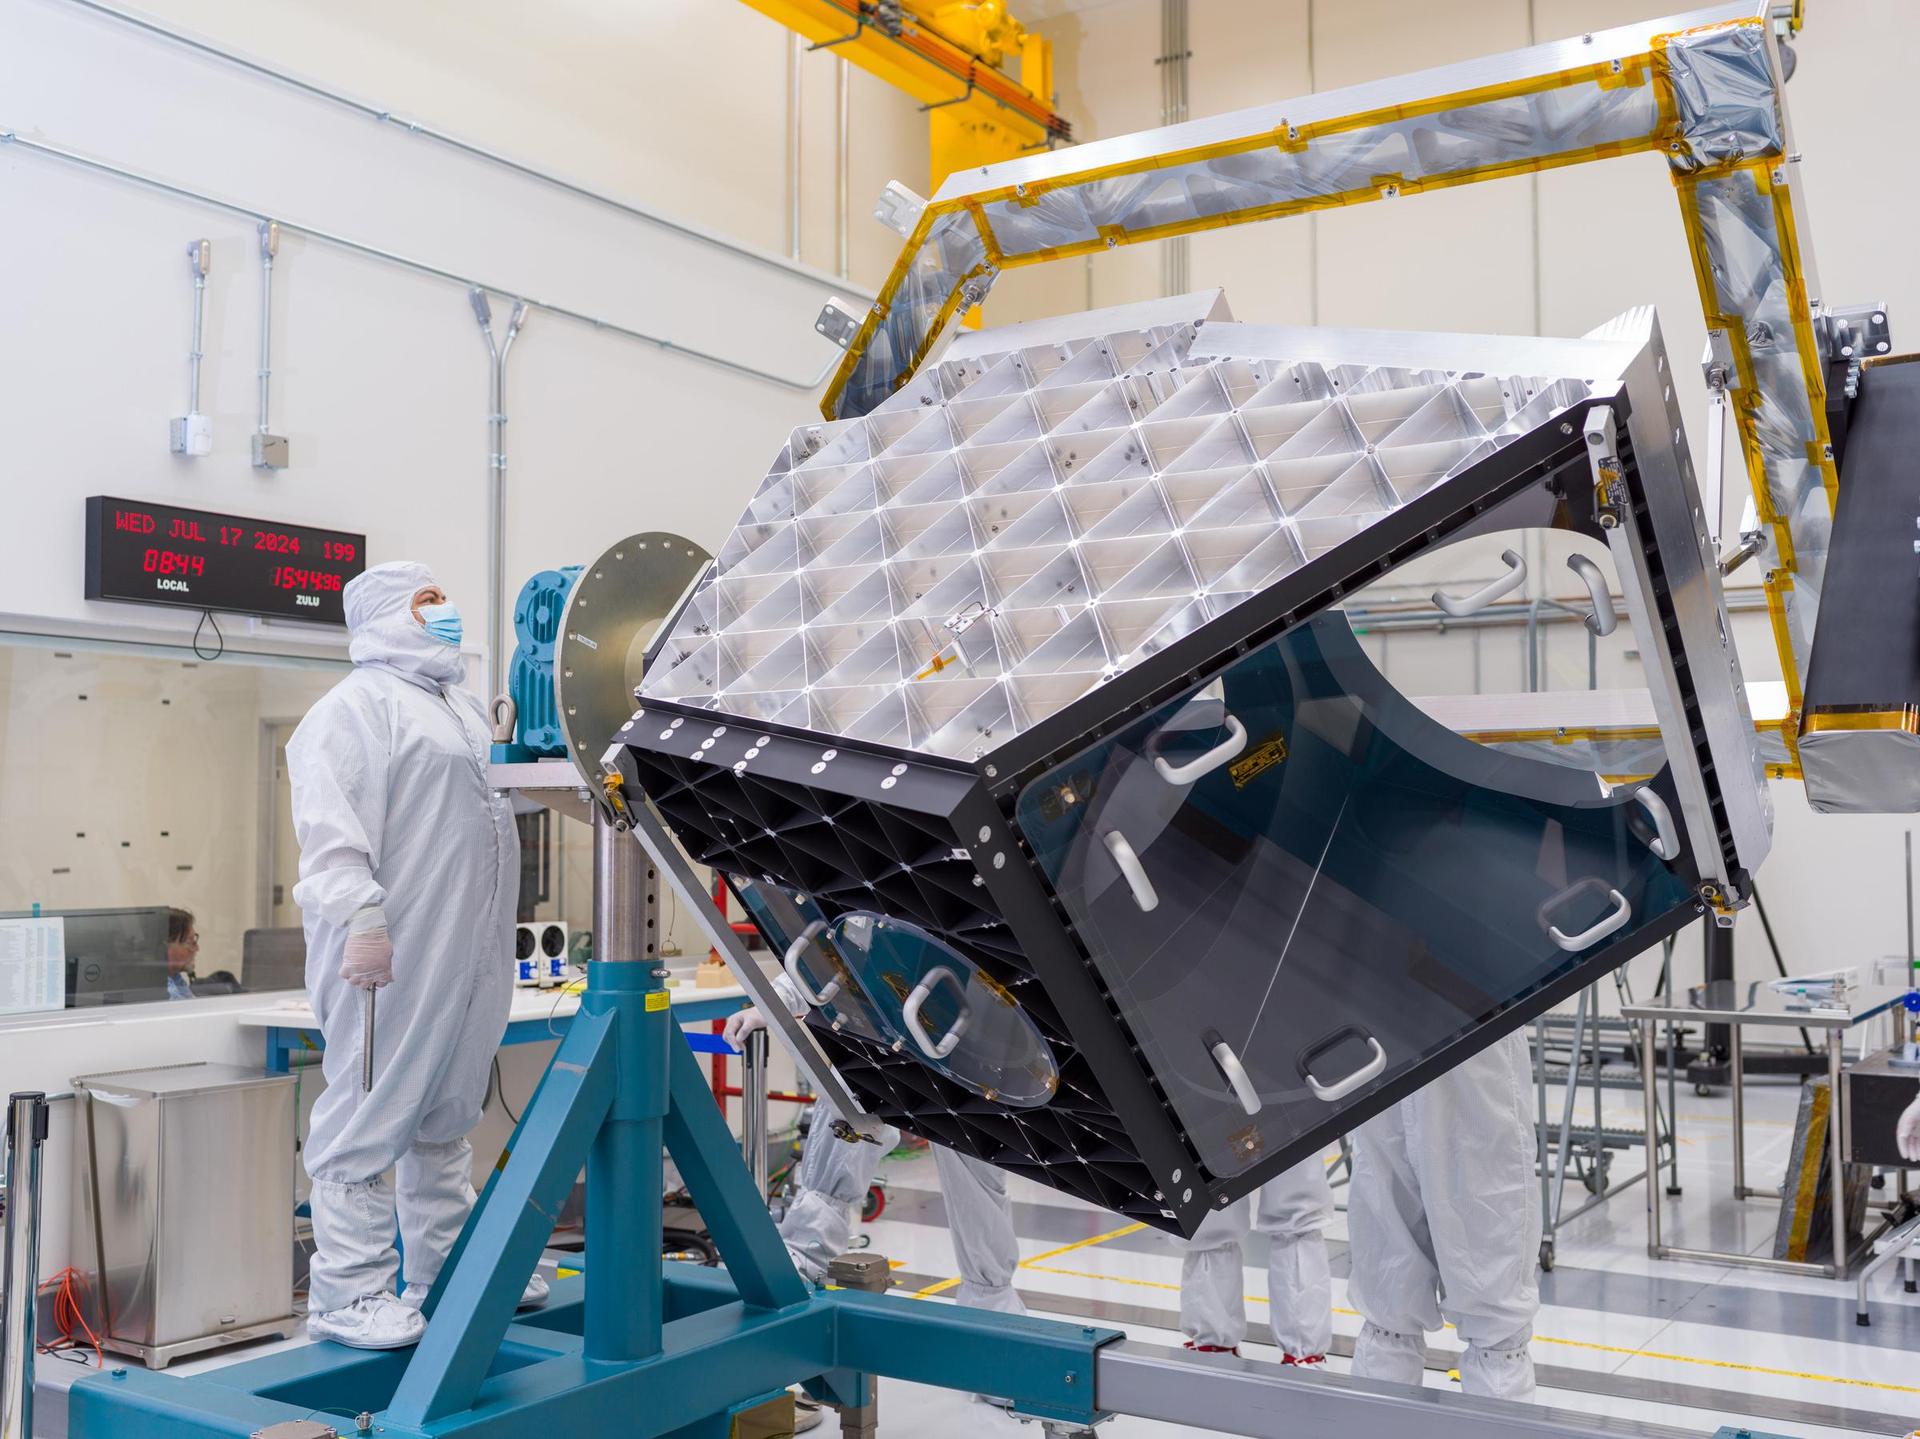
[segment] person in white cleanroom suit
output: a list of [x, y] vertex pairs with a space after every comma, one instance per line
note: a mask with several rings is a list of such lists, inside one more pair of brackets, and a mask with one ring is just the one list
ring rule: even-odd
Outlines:
[[1327, 1248], [1322, 1231], [1333, 1211], [1333, 1197], [1322, 1159], [1316, 1155], [1277, 1176], [1258, 1191], [1206, 1216], [1183, 1251], [1180, 1322], [1190, 1350], [1236, 1353], [1246, 1334], [1242, 1245], [1250, 1230], [1267, 1235], [1269, 1315], [1273, 1340], [1286, 1364], [1321, 1364], [1331, 1342], [1331, 1283]]
[[1364, 1321], [1353, 1355], [1353, 1374], [1411, 1385], [1422, 1383], [1425, 1333], [1451, 1321], [1467, 1348], [1458, 1368], [1464, 1393], [1531, 1402], [1536, 1389], [1529, 1343], [1539, 1304], [1537, 1269], [1541, 1230], [1536, 1177], [1531, 1064], [1526, 1034], [1512, 1033], [1360, 1126], [1352, 1137], [1354, 1162], [1348, 1213], [1352, 1268], [1347, 1294]]
[[[306, 1154], [314, 1232], [308, 1332], [360, 1348], [392, 1348], [417, 1341], [426, 1326], [419, 1309], [474, 1203], [468, 1133], [478, 1121], [507, 1016], [519, 871], [518, 843], [510, 807], [487, 783], [490, 728], [478, 699], [461, 687], [460, 617], [425, 566], [406, 562], [377, 565], [346, 585], [343, 598], [354, 670], [312, 707], [287, 744], [293, 820], [302, 860], [294, 897], [304, 916], [307, 985], [325, 1041], [325, 1089], [314, 1105]], [[374, 1080], [370, 1092], [361, 1091], [364, 1005], [377, 990]], [[400, 1293], [395, 1250], [396, 1214], [405, 1253], [405, 1288]], [[522, 1303], [544, 1300], [546, 1284], [536, 1275]]]
[[1916, 1096], [1898, 1120], [1896, 1126], [1896, 1142], [1902, 1157], [1910, 1163], [1920, 1163], [1920, 1096]]
[[[852, 1229], [851, 1212], [868, 1191], [880, 1162], [900, 1140], [898, 1130], [881, 1124], [873, 1143], [843, 1141], [831, 1133], [838, 1114], [825, 1100], [817, 1100], [796, 1175], [796, 1191], [778, 1228], [798, 1271], [816, 1285], [824, 1283], [829, 1262], [847, 1251]], [[953, 1298], [961, 1305], [1018, 1314], [1027, 1312], [1012, 1283], [1019, 1256], [1004, 1173], [984, 1162], [934, 1144], [933, 1153], [961, 1279]], [[767, 1027], [765, 1017], [751, 1006], [728, 1018], [722, 1036], [737, 1049], [748, 1034]], [[796, 1018], [806, 1006], [783, 975], [774, 982]]]

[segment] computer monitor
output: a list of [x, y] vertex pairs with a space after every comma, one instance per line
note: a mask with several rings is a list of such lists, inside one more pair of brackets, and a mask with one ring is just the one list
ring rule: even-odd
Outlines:
[[241, 983], [245, 991], [255, 993], [279, 990], [300, 990], [305, 988], [306, 945], [303, 928], [248, 929], [243, 935]]
[[63, 921], [67, 1007], [76, 1008], [166, 1000], [168, 967], [167, 957], [168, 907], [48, 909], [2, 913], [0, 918], [57, 918]]

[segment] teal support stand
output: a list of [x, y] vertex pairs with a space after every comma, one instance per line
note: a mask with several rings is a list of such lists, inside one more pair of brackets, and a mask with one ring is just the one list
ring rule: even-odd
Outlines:
[[[374, 1353], [321, 1342], [186, 1379], [125, 1367], [79, 1380], [70, 1394], [69, 1433], [77, 1439], [243, 1439], [275, 1423], [320, 1418], [353, 1435], [348, 1415], [367, 1413], [382, 1439], [534, 1439], [603, 1435], [637, 1439], [725, 1439], [732, 1415], [802, 1382], [844, 1404], [864, 1401], [866, 1373], [1009, 1396], [1023, 1412], [1084, 1424], [1094, 1420], [1094, 1354], [1119, 1332], [853, 1292], [815, 1290], [798, 1276], [693, 1054], [670, 1018], [661, 976], [629, 922], [646, 907], [598, 900], [616, 958], [593, 962], [580, 1014], [575, 1018], [427, 1302], [428, 1333], [415, 1349]], [[582, 1167], [587, 1174], [585, 1277], [557, 1282], [546, 1309], [516, 1316], [516, 1305]], [[662, 1262], [662, 1151], [670, 1153], [725, 1262], [723, 1271]], [[629, 895], [647, 862], [633, 840], [600, 827], [627, 873], [616, 877]]]

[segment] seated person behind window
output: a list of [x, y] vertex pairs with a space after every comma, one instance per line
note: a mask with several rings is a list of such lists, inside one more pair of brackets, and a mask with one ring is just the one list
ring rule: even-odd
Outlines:
[[194, 998], [191, 986], [191, 971], [198, 954], [199, 940], [193, 914], [183, 909], [171, 908], [168, 915], [167, 960], [168, 966], [167, 995], [170, 1000]]

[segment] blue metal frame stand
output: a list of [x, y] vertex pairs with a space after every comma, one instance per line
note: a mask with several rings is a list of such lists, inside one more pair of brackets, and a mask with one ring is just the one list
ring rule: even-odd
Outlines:
[[[733, 1414], [803, 1382], [837, 1404], [864, 1402], [866, 1373], [1009, 1397], [1022, 1412], [1083, 1424], [1093, 1422], [1095, 1353], [1121, 1332], [809, 1286], [797, 1275], [690, 1049], [681, 1040], [650, 964], [596, 962], [578, 1013], [427, 1303], [428, 1332], [416, 1349], [370, 1353], [321, 1342], [186, 1379], [123, 1367], [78, 1381], [70, 1392], [69, 1431], [77, 1439], [242, 1439], [273, 1423], [318, 1418], [351, 1435], [354, 1415], [370, 1414], [372, 1434], [500, 1439], [587, 1435], [726, 1439]], [[585, 1277], [559, 1282], [547, 1308], [517, 1320], [514, 1307], [583, 1164], [588, 1187]], [[661, 1262], [662, 1147], [671, 1154], [726, 1263], [724, 1271]]]

